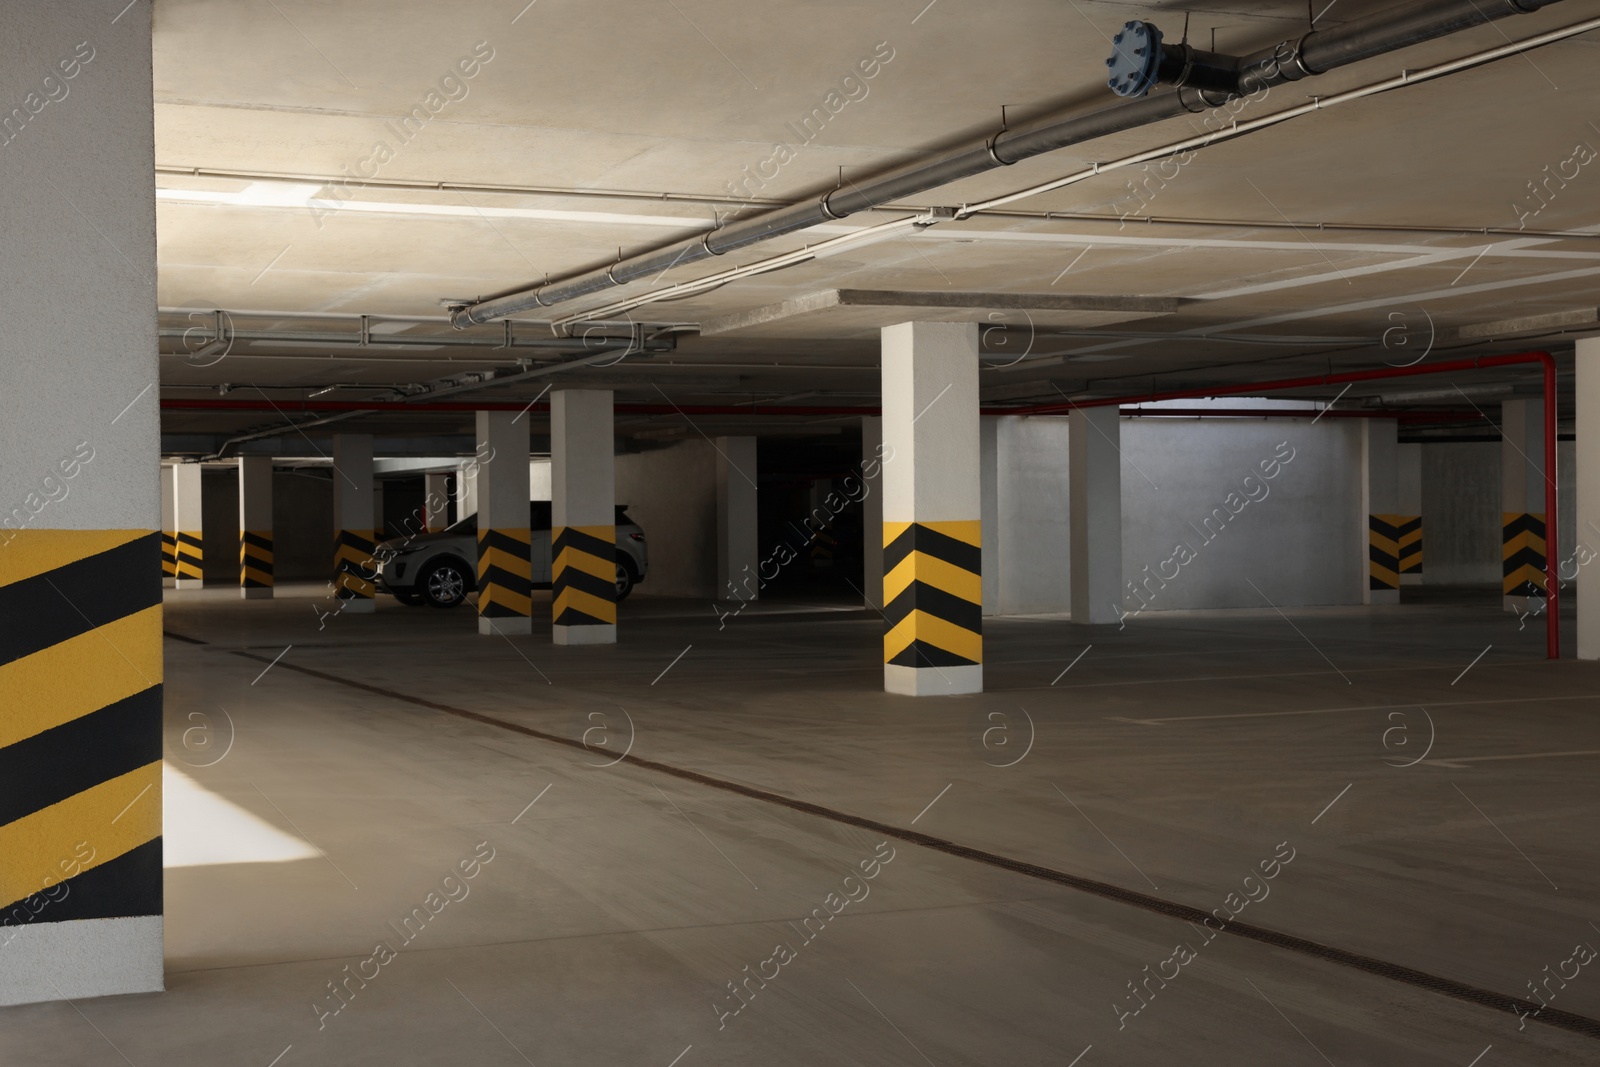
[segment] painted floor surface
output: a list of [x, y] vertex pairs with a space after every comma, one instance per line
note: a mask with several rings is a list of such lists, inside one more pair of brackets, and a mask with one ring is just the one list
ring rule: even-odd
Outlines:
[[[546, 637], [478, 637], [472, 615], [380, 603], [376, 615], [322, 615], [312, 590], [287, 589], [278, 601], [241, 603], [226, 589], [167, 596], [167, 685], [167, 993], [0, 1009], [0, 1065], [316, 1065], [1079, 1064], [1573, 1065], [1600, 1062], [1600, 1040], [1140, 906], [645, 767], [621, 753], [754, 788], [1251, 924], [1569, 1013], [1600, 1020], [1600, 974], [1574, 947], [1600, 944], [1600, 664], [1543, 661], [1543, 629], [1500, 612], [1493, 595], [1388, 608], [1143, 615], [1120, 630], [1047, 618], [986, 620], [986, 694], [919, 701], [881, 693], [880, 620], [872, 612], [769, 604], [720, 620], [708, 604], [637, 597], [623, 606], [619, 646], [555, 648]], [[574, 748], [431, 707], [429, 703], [588, 744]]]

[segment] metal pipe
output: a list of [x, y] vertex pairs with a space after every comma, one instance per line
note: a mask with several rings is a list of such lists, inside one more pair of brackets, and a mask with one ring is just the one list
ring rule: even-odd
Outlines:
[[[702, 237], [681, 241], [553, 282], [511, 290], [451, 311], [452, 326], [462, 329], [531, 308], [552, 306], [802, 229], [838, 219], [1058, 149], [1218, 106], [1243, 93], [1215, 93], [1185, 87], [1171, 93], [1138, 99], [1093, 112], [1052, 115], [1021, 128], [1000, 130], [979, 144], [840, 188], [818, 198], [730, 223]], [[1374, 16], [1283, 43], [1241, 61], [1239, 87], [1250, 93], [1512, 14], [1526, 13], [1561, 0], [1481, 0], [1429, 0], [1401, 13]]]

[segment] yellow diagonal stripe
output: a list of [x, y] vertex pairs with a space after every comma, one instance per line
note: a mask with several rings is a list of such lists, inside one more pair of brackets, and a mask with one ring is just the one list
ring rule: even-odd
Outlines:
[[1399, 555], [1399, 545], [1396, 541], [1374, 532], [1369, 534], [1369, 544], [1391, 556]]
[[79, 873], [115, 859], [160, 835], [162, 810], [161, 765], [159, 760], [103, 783], [0, 828], [0, 855], [6, 858], [0, 866], [0, 906], [6, 906], [39, 892], [47, 875], [58, 881], [66, 879], [59, 865], [63, 860], [74, 859], [75, 845], [85, 841], [93, 850], [93, 858], [79, 864]]
[[246, 566], [241, 569], [241, 585], [246, 579], [270, 586], [274, 584], [274, 578], [272, 574], [253, 567]]
[[607, 623], [615, 624], [617, 619], [616, 606], [613, 602], [601, 599], [581, 590], [567, 587], [553, 601], [553, 619], [559, 619], [562, 613], [569, 607]]
[[559, 536], [562, 530], [573, 530], [591, 537], [615, 544], [615, 525], [580, 526], [569, 526], [557, 527], [552, 536]]
[[907, 530], [913, 524], [909, 522], [883, 522], [883, 547], [887, 548]]
[[1524, 531], [1508, 541], [1503, 542], [1503, 558], [1508, 558], [1525, 549], [1531, 549], [1542, 555], [1546, 552], [1546, 540], [1531, 531]]
[[531, 597], [512, 592], [497, 584], [491, 583], [480, 594], [478, 604], [479, 613], [484, 614], [487, 607], [492, 604], [511, 610], [522, 616], [532, 616], [532, 604]]
[[153, 606], [0, 666], [0, 693], [5, 694], [5, 706], [0, 716], [0, 747], [5, 747], [104, 707], [162, 682], [161, 605]]
[[489, 548], [485, 549], [480, 547], [480, 553], [477, 572], [479, 577], [483, 577], [489, 567], [498, 567], [513, 575], [531, 578], [531, 559], [526, 555], [519, 556], [498, 548]]
[[576, 549], [567, 548], [558, 556], [553, 569], [553, 578], [558, 580], [565, 569], [570, 568], [589, 574], [609, 582], [616, 581], [616, 560], [607, 560]]
[[959, 521], [943, 521], [923, 522], [918, 524], [938, 533], [974, 547], [981, 547], [981, 520], [961, 520]]
[[1396, 571], [1387, 568], [1375, 562], [1370, 562], [1369, 571], [1371, 577], [1380, 581], [1392, 588], [1399, 588], [1399, 579]]
[[886, 603], [893, 600], [915, 580], [978, 605], [982, 600], [982, 584], [980, 576], [936, 557], [919, 552], [912, 552], [884, 576], [884, 599]]
[[977, 663], [982, 663], [982, 635], [921, 611], [914, 611], [884, 635], [884, 656], [887, 663], [914, 641], [919, 640]]
[[0, 587], [54, 570], [69, 563], [109, 550], [156, 531], [136, 529], [92, 530], [27, 529], [18, 531], [0, 530]]

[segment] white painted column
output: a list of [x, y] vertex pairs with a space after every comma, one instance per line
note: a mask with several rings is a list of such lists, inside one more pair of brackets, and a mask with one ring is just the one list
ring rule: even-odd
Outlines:
[[176, 552], [175, 468], [165, 465], [160, 471], [163, 588], [175, 588]]
[[[5, 239], [0, 246], [0, 318], [5, 330], [0, 422], [0, 879], [0, 1005], [160, 991], [163, 986], [161, 505], [151, 27], [151, 4], [119, 10], [88, 3], [6, 4], [0, 42], [0, 100], [5, 100], [0, 160], [6, 179]], [[82, 1055], [64, 1028], [50, 1047], [24, 1052], [8, 1028], [6, 1063], [62, 1062]], [[65, 1008], [33, 1017], [83, 1021]], [[121, 1009], [83, 1006], [84, 1018]]]
[[476, 413], [477, 455], [482, 458], [477, 478], [478, 500], [478, 632], [482, 635], [523, 635], [532, 634], [529, 425], [518, 413], [481, 411]]
[[174, 509], [176, 527], [175, 584], [176, 589], [197, 589], [203, 587], [204, 575], [202, 488], [202, 466], [197, 463], [183, 463], [173, 467]]
[[477, 496], [477, 475], [479, 467], [479, 462], [475, 459], [461, 465], [456, 472], [456, 485], [454, 515], [453, 521], [457, 522], [476, 514], [478, 505]]
[[980, 416], [979, 425], [980, 444], [979, 455], [980, 508], [981, 528], [987, 534], [982, 538], [981, 555], [981, 577], [983, 616], [988, 617], [998, 614], [1001, 608], [1002, 540], [1000, 524], [1000, 507], [1001, 485], [1006, 473], [1002, 470], [1001, 443], [1002, 418], [997, 416]]
[[1401, 545], [1407, 533], [1398, 508], [1398, 423], [1392, 419], [1362, 419], [1358, 428], [1362, 469], [1362, 510], [1356, 521], [1368, 549], [1360, 569], [1361, 603], [1369, 605], [1394, 605], [1399, 603]]
[[1576, 412], [1576, 525], [1573, 562], [1565, 566], [1564, 574], [1571, 575], [1576, 567], [1576, 654], [1579, 659], [1600, 660], [1600, 568], [1596, 556], [1600, 549], [1600, 474], [1600, 336], [1576, 340], [1576, 374], [1574, 392]]
[[424, 475], [425, 498], [424, 503], [425, 532], [438, 532], [444, 530], [450, 523], [450, 504], [449, 481], [450, 476], [448, 472], [431, 472]]
[[1400, 579], [1402, 586], [1418, 586], [1424, 583], [1424, 542], [1425, 533], [1422, 511], [1422, 445], [1418, 443], [1397, 444], [1396, 489], [1397, 495], [1396, 510], [1411, 529], [1402, 534]]
[[883, 502], [882, 461], [885, 451], [883, 437], [883, 419], [878, 417], [862, 417], [862, 451], [861, 474], [862, 483], [863, 577], [862, 589], [865, 606], [874, 611], [883, 610]]
[[378, 568], [372, 556], [375, 546], [373, 445], [372, 436], [365, 434], [339, 434], [334, 437], [333, 477], [335, 549], [334, 553], [335, 595], [341, 602], [341, 611], [349, 613], [370, 613], [374, 611], [375, 579]]
[[1543, 613], [1545, 574], [1545, 518], [1544, 423], [1542, 399], [1506, 401], [1502, 403], [1502, 550], [1503, 606], [1505, 611]]
[[982, 691], [982, 623], [980, 443], [977, 327], [975, 323], [902, 323], [882, 329], [882, 372], [885, 606], [884, 683], [886, 692], [915, 696], [968, 694]]
[[247, 456], [239, 458], [240, 552], [240, 591], [243, 599], [272, 599], [274, 584], [273, 495], [272, 491], [273, 465], [271, 456]]
[[557, 645], [604, 644], [617, 641], [615, 518], [615, 478], [613, 396], [610, 390], [563, 390], [553, 394], [551, 408], [552, 482], [552, 637]]
[[1114, 406], [1074, 410], [1069, 416], [1068, 443], [1070, 542], [1070, 590], [1072, 622], [1080, 624], [1105, 624], [1119, 621], [1123, 602], [1122, 517], [1120, 431], [1120, 410]]
[[760, 561], [757, 539], [757, 439], [753, 437], [720, 437], [716, 439], [717, 571], [714, 581], [718, 599], [748, 601], [757, 599], [761, 582], [758, 570]]

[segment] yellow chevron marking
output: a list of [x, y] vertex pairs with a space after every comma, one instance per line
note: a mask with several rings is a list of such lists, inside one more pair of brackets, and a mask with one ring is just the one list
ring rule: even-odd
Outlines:
[[919, 640], [977, 663], [982, 663], [982, 635], [916, 609], [885, 635], [884, 643], [885, 662], [890, 661], [914, 641]]
[[485, 609], [492, 604], [508, 609], [522, 616], [532, 616], [532, 602], [530, 596], [514, 593], [497, 584], [491, 583], [479, 593], [478, 610], [480, 614], [486, 614]]
[[1508, 559], [1524, 549], [1531, 549], [1542, 555], [1546, 553], [1546, 540], [1530, 531], [1526, 531], [1503, 543], [1503, 559]]
[[556, 527], [551, 534], [553, 539], [561, 534], [563, 530], [571, 530], [606, 542], [615, 545], [615, 525], [575, 526]]
[[573, 548], [567, 548], [560, 553], [554, 564], [552, 574], [553, 580], [559, 581], [563, 572], [569, 568], [585, 573], [609, 582], [616, 581], [616, 561], [612, 559], [604, 559]]
[[362, 597], [372, 598], [375, 593], [375, 586], [373, 581], [367, 580], [352, 574], [342, 573], [336, 576], [335, 585], [337, 591], [344, 591]]
[[[39, 892], [46, 878], [65, 880], [71, 868], [64, 870], [59, 865], [68, 860], [78, 863], [76, 874], [110, 861], [158, 837], [161, 832], [162, 796], [161, 761], [157, 761], [93, 787], [0, 828], [0, 852], [7, 860], [0, 868], [0, 906], [6, 906]], [[74, 851], [79, 842], [93, 848], [92, 857], [84, 862]]]
[[482, 578], [490, 567], [497, 567], [513, 575], [531, 579], [532, 569], [530, 558], [526, 555], [518, 556], [500, 548], [489, 548], [485, 549], [480, 547], [480, 554], [477, 569], [478, 576]]
[[979, 605], [982, 599], [981, 576], [930, 555], [919, 552], [912, 552], [884, 576], [884, 603], [891, 602], [915, 580]]
[[[529, 528], [516, 528], [492, 527], [490, 533], [499, 537], [531, 545], [531, 533]], [[485, 539], [480, 535], [480, 543]]]
[[1398, 573], [1375, 562], [1371, 562], [1369, 566], [1369, 573], [1371, 577], [1384, 583], [1391, 588], [1399, 588], [1399, 582]]
[[113, 549], [155, 531], [134, 529], [84, 530], [26, 529], [0, 532], [0, 586], [7, 585], [54, 570], [72, 562]]
[[611, 624], [616, 624], [617, 612], [615, 603], [597, 597], [584, 591], [569, 587], [561, 591], [553, 601], [553, 618], [557, 620], [568, 607]]
[[883, 522], [883, 547], [887, 548], [914, 524], [908, 522]]
[[274, 585], [274, 578], [272, 574], [253, 567], [246, 566], [241, 568], [241, 585], [248, 581], [252, 581], [268, 586]]

